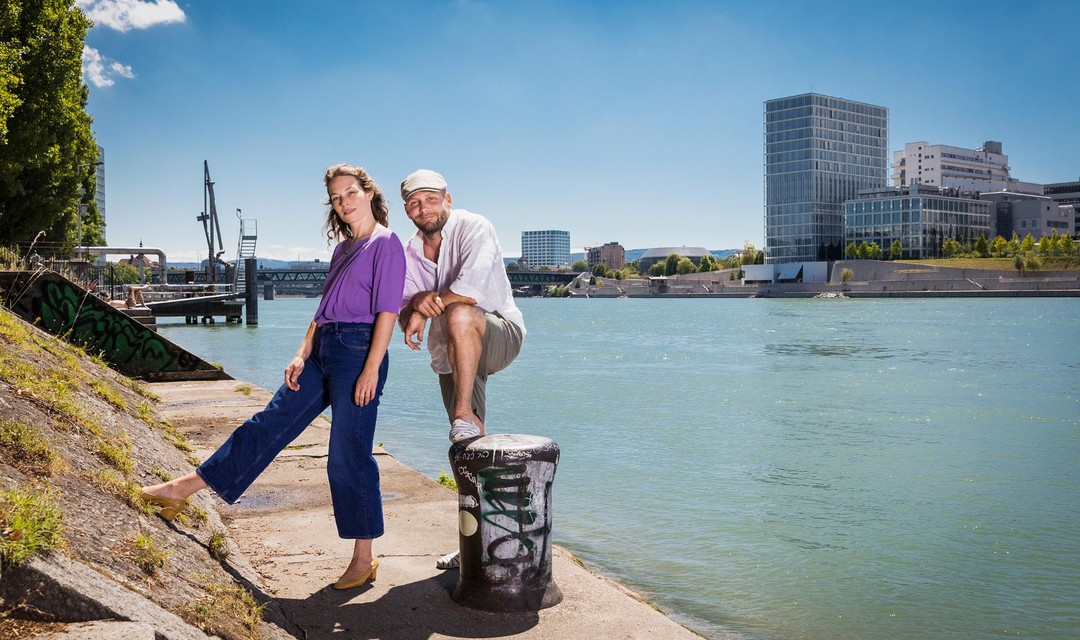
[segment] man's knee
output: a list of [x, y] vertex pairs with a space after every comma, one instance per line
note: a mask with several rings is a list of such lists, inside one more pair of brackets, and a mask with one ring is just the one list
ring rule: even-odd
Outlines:
[[447, 307], [445, 313], [448, 332], [452, 338], [467, 332], [483, 334], [486, 327], [485, 314], [482, 310], [474, 305], [458, 303], [454, 303]]

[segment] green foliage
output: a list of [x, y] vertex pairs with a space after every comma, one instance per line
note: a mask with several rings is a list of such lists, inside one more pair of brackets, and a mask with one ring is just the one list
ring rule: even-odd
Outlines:
[[229, 552], [227, 542], [227, 538], [224, 532], [216, 531], [210, 535], [208, 542], [208, 549], [211, 557], [219, 561], [223, 561], [228, 558]]
[[847, 244], [845, 251], [845, 257], [848, 259], [855, 259], [859, 256], [857, 256], [858, 247], [854, 241], [852, 241]]
[[980, 234], [974, 245], [973, 250], [979, 257], [990, 257], [990, 246], [988, 240], [984, 235]]
[[243, 384], [236, 387], [235, 391], [245, 396], [250, 396], [253, 390], [252, 386], [247, 384]]
[[691, 259], [687, 257], [681, 257], [678, 261], [676, 267], [676, 273], [681, 274], [686, 274], [695, 273], [697, 269]]
[[130, 264], [121, 262], [115, 264], [109, 263], [112, 270], [112, 275], [114, 282], [122, 284], [136, 284], [140, 282], [138, 270], [136, 267]]
[[10, 459], [17, 468], [31, 475], [53, 476], [60, 463], [59, 457], [50, 444], [41, 434], [39, 429], [34, 426], [0, 417], [0, 450], [4, 458]]
[[601, 263], [598, 263], [592, 267], [591, 272], [593, 276], [600, 277], [608, 277], [608, 270], [607, 266]]
[[510, 272], [511, 271], [519, 271], [520, 267], [519, 263], [515, 261], [506, 264], [506, 271]]
[[664, 262], [664, 271], [663, 275], [668, 276], [674, 275], [677, 273], [680, 256], [674, 253], [669, 254]]
[[999, 235], [1000, 236], [996, 236], [992, 244], [992, 255], [995, 257], [1007, 257], [1008, 241]]
[[894, 239], [891, 244], [889, 254], [891, 260], [896, 260], [902, 257], [903, 249], [902, 242], [898, 239]]
[[197, 575], [203, 593], [197, 601], [189, 605], [182, 613], [183, 618], [209, 635], [255, 640], [261, 637], [258, 631], [258, 626], [262, 619], [262, 613], [266, 605], [257, 603], [248, 591], [236, 584], [216, 582], [209, 576]]
[[717, 264], [715, 258], [710, 254], [705, 254], [701, 259], [697, 267], [697, 271], [702, 272], [707, 272], [715, 270]]
[[578, 260], [573, 262], [571, 266], [571, 270], [579, 273], [584, 272], [589, 270], [588, 263], [584, 260]]
[[32, 557], [46, 553], [59, 546], [62, 540], [62, 514], [50, 495], [31, 490], [19, 488], [0, 492], [0, 561], [7, 565], [20, 565]]
[[1020, 251], [1024, 253], [1030, 253], [1034, 251], [1036, 247], [1036, 243], [1034, 237], [1029, 232], [1023, 239], [1020, 245]]
[[439, 484], [457, 492], [458, 487], [455, 479], [444, 471], [441, 470], [436, 480]]
[[140, 531], [130, 542], [129, 546], [134, 555], [136, 564], [148, 575], [153, 576], [159, 569], [163, 567], [170, 554], [169, 550], [165, 548], [144, 531]]
[[663, 276], [665, 273], [665, 262], [661, 261], [653, 264], [654, 265], [650, 266], [648, 274], [651, 276]]
[[94, 202], [94, 167], [97, 151], [86, 106], [88, 91], [82, 80], [82, 50], [90, 22], [71, 0], [39, 0], [32, 2], [4, 2], [0, 7], [0, 143], [0, 244], [31, 240], [42, 230], [50, 241], [74, 243], [79, 201], [88, 205], [83, 227], [83, 240], [98, 245], [103, 239], [103, 222]]
[[842, 282], [847, 283], [851, 281], [853, 276], [853, 270], [849, 268], [843, 268], [840, 273]]
[[959, 241], [953, 239], [949, 239], [942, 242], [941, 249], [945, 256], [950, 258], [955, 257], [961, 252], [963, 248]]

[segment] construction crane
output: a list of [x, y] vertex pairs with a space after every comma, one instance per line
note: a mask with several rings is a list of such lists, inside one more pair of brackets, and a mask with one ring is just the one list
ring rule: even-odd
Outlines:
[[206, 270], [206, 282], [211, 283], [217, 283], [218, 263], [225, 264], [220, 258], [225, 252], [218, 220], [213, 188], [214, 184], [209, 173], [208, 162], [204, 159], [204, 210], [197, 218], [203, 225], [208, 248], [208, 260]]

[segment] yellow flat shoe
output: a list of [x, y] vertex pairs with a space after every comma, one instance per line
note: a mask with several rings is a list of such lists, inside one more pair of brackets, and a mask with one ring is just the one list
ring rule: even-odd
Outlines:
[[337, 590], [345, 590], [359, 587], [369, 581], [375, 581], [379, 564], [379, 559], [374, 559], [369, 569], [359, 577], [347, 579], [343, 578], [338, 580], [332, 587]]
[[189, 499], [183, 499], [171, 498], [150, 494], [145, 491], [141, 491], [139, 496], [141, 500], [148, 504], [160, 507], [159, 515], [167, 521], [171, 521], [184, 510], [189, 503]]

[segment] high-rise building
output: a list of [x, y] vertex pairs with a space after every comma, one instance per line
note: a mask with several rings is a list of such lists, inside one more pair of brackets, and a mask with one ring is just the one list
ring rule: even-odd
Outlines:
[[570, 267], [570, 236], [569, 231], [561, 230], [538, 230], [536, 231], [523, 231], [521, 235], [521, 256], [531, 268], [546, 266], [551, 267]]
[[976, 192], [1000, 191], [1004, 190], [1042, 195], [1042, 185], [1020, 181], [1011, 177], [1008, 156], [1003, 154], [1001, 141], [987, 141], [976, 150], [946, 145], [930, 145], [925, 142], [906, 143], [904, 150], [893, 152], [892, 179], [894, 186], [904, 186], [918, 183]]
[[884, 107], [813, 93], [765, 101], [765, 250], [767, 263], [797, 262], [840, 259], [843, 253], [844, 227], [844, 201], [855, 198], [859, 191], [888, 186], [888, 110]]

